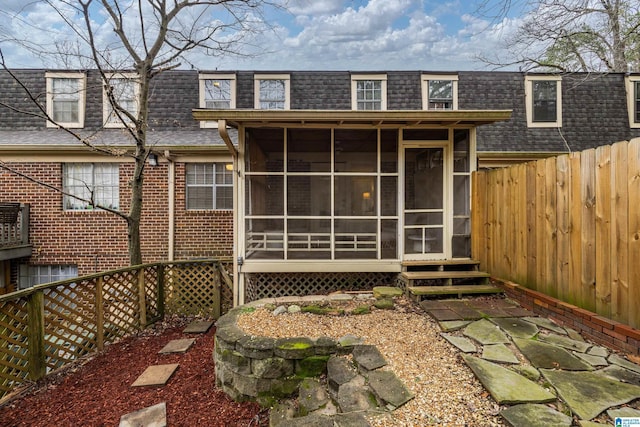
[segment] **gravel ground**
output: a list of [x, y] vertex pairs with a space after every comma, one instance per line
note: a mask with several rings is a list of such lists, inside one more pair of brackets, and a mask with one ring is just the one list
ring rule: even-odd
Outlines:
[[385, 369], [390, 369], [400, 378], [415, 396], [413, 400], [384, 418], [373, 418], [369, 421], [374, 426], [505, 426], [498, 413], [500, 409], [459, 356], [457, 351], [439, 335], [440, 327], [418, 307], [403, 298], [396, 305], [396, 310], [373, 310], [370, 314], [333, 316], [304, 313], [273, 315], [270, 310], [260, 309], [239, 317], [238, 324], [248, 334], [281, 338], [305, 336], [312, 338], [326, 336], [337, 339], [348, 334], [359, 336], [368, 344], [375, 344], [390, 364]]

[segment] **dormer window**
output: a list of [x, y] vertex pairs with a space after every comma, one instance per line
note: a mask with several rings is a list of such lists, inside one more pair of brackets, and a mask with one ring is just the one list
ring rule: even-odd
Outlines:
[[46, 73], [47, 109], [47, 114], [53, 121], [47, 121], [47, 127], [55, 127], [62, 126], [70, 128], [84, 128], [86, 78], [84, 73]]
[[352, 87], [352, 110], [387, 110], [387, 76], [383, 74], [381, 75], [351, 75]]
[[[236, 78], [235, 74], [203, 74], [199, 74], [199, 104], [200, 108], [213, 109], [232, 109], [236, 108]], [[217, 127], [217, 122], [211, 122], [200, 121], [200, 127]]]
[[[126, 74], [121, 73], [111, 75], [105, 83], [103, 93], [104, 106], [103, 111], [104, 123], [104, 127], [113, 128], [120, 128], [131, 125], [132, 120], [130, 116], [137, 117], [139, 109], [138, 103], [139, 83], [135, 74]], [[109, 97], [109, 90], [112, 95], [115, 108]]]
[[525, 76], [525, 90], [527, 123], [529, 127], [562, 127], [562, 108], [561, 77], [550, 75]]
[[458, 75], [428, 75], [424, 74], [422, 80], [423, 110], [458, 110], [458, 99], [457, 95], [458, 85]]
[[255, 109], [280, 110], [290, 110], [290, 76], [287, 74], [258, 74], [254, 76], [255, 98]]

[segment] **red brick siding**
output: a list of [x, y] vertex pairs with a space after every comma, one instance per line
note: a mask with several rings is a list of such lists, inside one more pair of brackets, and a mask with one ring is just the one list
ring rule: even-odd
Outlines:
[[[34, 249], [30, 264], [77, 264], [80, 275], [121, 267], [128, 265], [127, 229], [125, 220], [111, 213], [96, 211], [63, 211], [62, 206], [62, 194], [6, 171], [0, 169], [0, 194], [4, 200], [31, 204], [30, 219], [30, 240]], [[230, 255], [232, 250], [232, 213], [228, 211], [201, 211], [185, 212], [184, 191], [184, 164], [178, 164], [176, 178], [176, 249], [175, 259]], [[156, 167], [146, 167], [143, 196], [143, 217], [141, 227], [142, 249], [144, 263], [168, 259], [168, 164], [162, 164]], [[62, 182], [62, 163], [14, 163], [9, 166], [25, 174], [60, 189]], [[130, 205], [129, 183], [133, 172], [133, 163], [120, 164], [120, 209], [126, 213]]]

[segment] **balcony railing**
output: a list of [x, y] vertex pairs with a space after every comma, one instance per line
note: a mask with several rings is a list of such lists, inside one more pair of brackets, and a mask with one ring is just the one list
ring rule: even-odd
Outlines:
[[29, 242], [29, 205], [15, 202], [0, 202], [0, 261], [4, 260], [30, 256], [32, 248]]

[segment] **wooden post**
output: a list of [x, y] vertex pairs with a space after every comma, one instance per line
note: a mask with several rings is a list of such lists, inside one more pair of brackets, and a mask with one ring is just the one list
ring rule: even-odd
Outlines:
[[45, 353], [44, 342], [44, 295], [42, 289], [29, 295], [27, 304], [28, 316], [28, 326], [27, 330], [28, 338], [28, 352], [29, 374], [30, 379], [34, 381], [44, 377], [46, 373]]
[[138, 283], [139, 305], [139, 312], [140, 324], [141, 328], [146, 328], [147, 324], [145, 293], [144, 268], [140, 268], [138, 272]]
[[157, 278], [158, 292], [157, 297], [158, 299], [157, 304], [158, 310], [158, 314], [161, 319], [164, 319], [165, 309], [165, 276], [164, 272], [165, 270], [163, 264], [157, 264]]
[[103, 278], [102, 276], [97, 279], [96, 284], [95, 306], [96, 312], [96, 326], [97, 330], [96, 334], [97, 344], [98, 350], [103, 350], [104, 346], [104, 312], [103, 289]]

